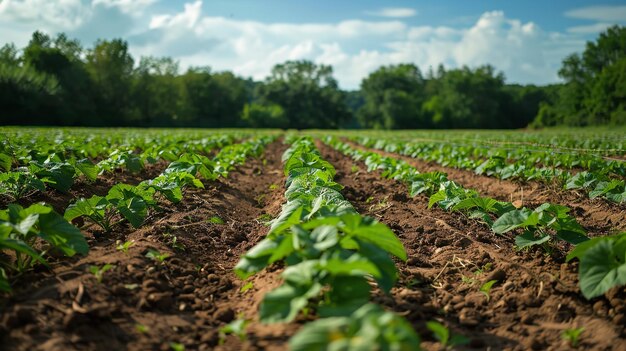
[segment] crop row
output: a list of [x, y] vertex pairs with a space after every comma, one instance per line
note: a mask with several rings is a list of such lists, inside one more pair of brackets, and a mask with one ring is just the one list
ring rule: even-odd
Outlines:
[[626, 203], [626, 182], [622, 179], [616, 179], [610, 176], [612, 174], [622, 177], [626, 176], [626, 162], [614, 160], [610, 161], [602, 160], [600, 164], [588, 167], [594, 171], [583, 171], [576, 174], [552, 167], [537, 167], [534, 159], [523, 160], [521, 159], [514, 162], [507, 162], [506, 150], [486, 158], [475, 158], [471, 156], [473, 150], [449, 144], [436, 146], [429, 143], [407, 143], [388, 140], [362, 137], [351, 138], [361, 145], [437, 163], [441, 165], [460, 169], [471, 170], [476, 173], [499, 178], [523, 181], [535, 180], [550, 184], [556, 182], [566, 190], [586, 190], [590, 199], [601, 198], [617, 203]]
[[265, 294], [259, 312], [261, 322], [288, 322], [294, 320], [301, 312], [313, 310], [321, 318], [304, 326], [290, 341], [291, 350], [344, 349], [401, 349], [412, 350], [419, 349], [419, 338], [405, 319], [369, 302], [373, 280], [382, 291], [389, 293], [397, 279], [396, 267], [390, 255], [406, 261], [406, 253], [401, 243], [388, 227], [372, 218], [359, 215], [351, 204], [339, 192], [343, 187], [334, 181], [335, 169], [331, 164], [322, 159], [311, 138], [296, 138], [283, 156], [286, 179], [285, 203], [279, 216], [272, 222], [270, 233], [242, 257], [234, 270], [243, 280], [277, 262], [287, 267], [282, 272], [283, 285]]
[[84, 156], [84, 152], [80, 153], [70, 152], [60, 146], [73, 138], [69, 137], [64, 139], [53, 149], [47, 148], [48, 144], [36, 145], [31, 149], [22, 146], [16, 147], [14, 142], [4, 144], [4, 152], [0, 152], [0, 158], [4, 172], [0, 172], [0, 195], [6, 196], [12, 201], [16, 201], [37, 191], [45, 191], [47, 186], [62, 192], [67, 192], [73, 185], [76, 179], [81, 175], [85, 177], [87, 181], [95, 181], [99, 175], [113, 172], [117, 169], [124, 169], [132, 173], [140, 172], [147, 162], [153, 164], [160, 160], [177, 161], [182, 154], [208, 154], [212, 149], [232, 144], [237, 139], [232, 135], [215, 135], [196, 140], [186, 141], [180, 137], [163, 144], [144, 145], [141, 152], [136, 151], [141, 144], [134, 145], [118, 146], [112, 150], [105, 144], [100, 144], [103, 150], [111, 151], [107, 157], [95, 163], [89, 158], [77, 158]]
[[[226, 146], [212, 159], [202, 155], [191, 153], [181, 155], [178, 160], [173, 162], [156, 178], [143, 181], [136, 186], [125, 184], [116, 184], [108, 192], [106, 196], [95, 195], [87, 199], [81, 198], [68, 206], [63, 217], [56, 213], [51, 207], [44, 204], [33, 204], [26, 209], [16, 204], [9, 204], [8, 209], [0, 211], [0, 250], [12, 253], [13, 259], [0, 259], [0, 291], [10, 291], [9, 281], [11, 276], [20, 274], [38, 263], [46, 264], [44, 257], [50, 252], [60, 252], [66, 256], [72, 256], [77, 253], [87, 254], [88, 246], [80, 230], [70, 223], [77, 218], [83, 217], [100, 226], [106, 231], [110, 231], [114, 225], [127, 220], [135, 229], [141, 226], [150, 211], [160, 211], [159, 201], [164, 198], [175, 204], [182, 200], [184, 188], [190, 186], [204, 188], [203, 184], [196, 176], [210, 181], [225, 176], [237, 165], [243, 164], [248, 157], [257, 156], [262, 152], [265, 145], [274, 139], [273, 137], [259, 137], [243, 143]], [[42, 239], [45, 245], [39, 245]]]
[[518, 208], [511, 203], [480, 196], [475, 190], [467, 189], [448, 179], [446, 174], [441, 172], [422, 173], [404, 161], [389, 157], [385, 157], [377, 153], [353, 148], [349, 145], [329, 136], [325, 141], [334, 148], [358, 161], [363, 161], [369, 171], [379, 170], [385, 178], [400, 180], [407, 184], [411, 196], [423, 194], [429, 197], [428, 208], [437, 205], [447, 211], [459, 212], [490, 227], [493, 232], [500, 235], [511, 232], [522, 232], [515, 237], [515, 243], [518, 248], [523, 249], [538, 245], [551, 252], [555, 240], [561, 240], [576, 246], [566, 259], [578, 258], [580, 262], [579, 271], [580, 287], [583, 294], [588, 299], [601, 295], [613, 287], [626, 284], [626, 233], [589, 240], [584, 229], [569, 213], [569, 208], [557, 204], [545, 203], [533, 209], [524, 207]]

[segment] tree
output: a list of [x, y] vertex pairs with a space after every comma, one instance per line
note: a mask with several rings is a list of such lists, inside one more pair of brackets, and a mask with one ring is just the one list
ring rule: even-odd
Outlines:
[[626, 27], [616, 25], [601, 33], [596, 41], [587, 43], [583, 53], [569, 55], [563, 60], [559, 75], [565, 82], [560, 89], [556, 100], [543, 107], [533, 124], [539, 126], [545, 123], [549, 115], [551, 121], [572, 126], [577, 126], [611, 124], [623, 124], [626, 113], [624, 113], [625, 104], [626, 77], [624, 73], [626, 54]]
[[254, 128], [283, 128], [287, 125], [288, 121], [285, 116], [284, 111], [279, 105], [273, 104], [267, 106], [254, 103], [250, 104], [245, 104], [242, 115], [242, 119], [246, 126]]
[[418, 67], [412, 64], [402, 64], [382, 67], [372, 73], [361, 82], [361, 89], [365, 102], [358, 113], [359, 122], [362, 126], [370, 128], [398, 129], [403, 128], [424, 128], [428, 126], [427, 116], [423, 113], [421, 106], [425, 99], [425, 82]]
[[309, 61], [289, 61], [275, 66], [264, 84], [258, 86], [256, 92], [259, 103], [263, 105], [275, 104], [281, 106], [287, 118], [288, 123], [283, 127], [294, 128], [338, 128], [350, 119], [350, 114], [345, 104], [345, 95], [338, 87], [336, 80], [332, 77], [332, 67], [323, 65], [317, 65]]
[[437, 81], [431, 88], [431, 95], [423, 105], [423, 109], [431, 115], [432, 125], [438, 128], [511, 128], [511, 122], [508, 118], [504, 118], [506, 110], [508, 96], [504, 91], [504, 77], [502, 73], [496, 73], [492, 66], [487, 65], [472, 69], [467, 67], [446, 71], [439, 69]]
[[132, 79], [134, 60], [128, 50], [128, 43], [120, 39], [115, 39], [110, 41], [104, 40], [97, 40], [95, 47], [88, 52], [86, 66], [95, 84], [97, 109], [102, 122], [112, 125], [121, 126], [132, 124], [133, 117], [138, 118], [133, 115], [132, 100]]
[[133, 104], [135, 107], [135, 113], [141, 125], [160, 126], [171, 126], [177, 123], [181, 90], [179, 82], [176, 79], [179, 67], [178, 62], [168, 57], [159, 58], [151, 57], [142, 57], [134, 73], [133, 90]]

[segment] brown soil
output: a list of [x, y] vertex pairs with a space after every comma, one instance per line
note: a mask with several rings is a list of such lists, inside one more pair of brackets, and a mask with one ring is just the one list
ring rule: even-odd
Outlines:
[[388, 157], [404, 160], [421, 172], [441, 171], [448, 174], [448, 178], [468, 189], [475, 189], [480, 195], [494, 198], [498, 200], [514, 202], [517, 204], [533, 208], [547, 202], [559, 204], [569, 207], [581, 225], [587, 229], [590, 236], [603, 236], [613, 232], [626, 230], [626, 205], [615, 204], [602, 199], [589, 199], [585, 193], [564, 190], [556, 185], [548, 185], [538, 182], [519, 183], [476, 174], [470, 171], [441, 166], [432, 162], [428, 162], [402, 155], [364, 147], [353, 143], [349, 143], [352, 147], [375, 152]]
[[[407, 262], [398, 262], [400, 280], [390, 296], [377, 295], [376, 300], [408, 318], [425, 341], [422, 346], [429, 350], [438, 350], [439, 346], [425, 327], [426, 321], [437, 320], [448, 326], [452, 332], [470, 337], [470, 342], [466, 349], [561, 350], [570, 348], [561, 338], [561, 333], [568, 328], [584, 327], [580, 342], [580, 349], [607, 350], [624, 350], [626, 343], [626, 303], [626, 288], [614, 289], [603, 297], [588, 301], [583, 298], [577, 285], [577, 263], [563, 263], [563, 252], [551, 257], [538, 250], [514, 251], [512, 239], [495, 235], [485, 226], [458, 214], [446, 212], [438, 208], [427, 209], [428, 198], [424, 196], [409, 198], [407, 186], [395, 180], [384, 180], [378, 172], [368, 173], [361, 162], [357, 163], [327, 146], [320, 146], [323, 157], [337, 168], [337, 181], [345, 186], [343, 194], [362, 214], [374, 216], [391, 227], [404, 244], [409, 258]], [[488, 298], [479, 291], [482, 284], [494, 279], [498, 281], [491, 290]], [[359, 166], [358, 172], [351, 172], [354, 164]], [[503, 196], [494, 189], [491, 194]]]
[[[232, 273], [239, 257], [265, 235], [267, 228], [259, 217], [265, 214], [276, 217], [283, 201], [284, 181], [280, 157], [286, 146], [276, 142], [267, 146], [265, 160], [250, 160], [227, 178], [205, 183], [206, 189], [188, 189], [182, 202], [178, 204], [165, 204], [161, 213], [150, 216], [138, 231], [124, 224], [104, 236], [95, 230], [87, 233], [91, 250], [87, 256], [68, 259], [50, 260], [50, 270], [40, 269], [18, 278], [13, 284], [14, 292], [10, 297], [0, 297], [0, 350], [171, 350], [171, 343], [182, 343], [190, 350], [261, 348], [269, 342], [279, 345], [284, 344], [286, 332], [292, 335], [297, 325], [264, 327], [252, 323], [248, 340], [244, 345], [234, 336], [227, 336], [223, 345], [219, 346], [219, 329], [242, 313], [247, 318], [254, 318], [263, 291], [277, 285], [278, 272], [268, 272], [254, 277], [254, 286], [243, 294], [239, 289], [245, 284]], [[116, 266], [105, 274], [100, 284], [88, 270], [91, 265], [102, 266], [108, 263]], [[161, 264], [144, 257], [150, 248], [171, 255]], [[116, 249], [116, 240], [125, 241], [134, 240], [135, 244], [125, 253]], [[212, 224], [206, 220], [214, 216], [222, 218], [225, 224]], [[75, 192], [98, 193], [98, 189], [78, 188]], [[173, 238], [180, 247], [174, 248]]]
[[[64, 193], [48, 187], [45, 192], [36, 191], [32, 194], [21, 199], [17, 203], [23, 206], [27, 206], [34, 203], [44, 202], [52, 206], [58, 213], [63, 214], [68, 205], [80, 197], [88, 198], [94, 195], [105, 196], [111, 187], [121, 183], [135, 185], [144, 180], [155, 178], [168, 167], [168, 162], [164, 161], [160, 161], [154, 164], [146, 164], [144, 169], [139, 172], [134, 173], [118, 168], [113, 172], [99, 175], [95, 181], [91, 182], [82, 176], [78, 177], [68, 192]], [[8, 204], [13, 202], [9, 197], [0, 197], [0, 208], [6, 208]]]
[[[275, 265], [244, 282], [234, 276], [233, 269], [240, 255], [257, 243], [268, 231], [262, 216], [276, 217], [284, 200], [284, 178], [280, 157], [286, 146], [277, 141], [267, 146], [264, 159], [250, 160], [223, 180], [204, 182], [206, 189], [188, 189], [180, 204], [164, 203], [161, 212], [152, 214], [138, 231], [125, 224], [106, 234], [86, 226], [91, 251], [86, 257], [50, 259], [50, 269], [39, 268], [16, 279], [12, 296], [0, 296], [0, 350], [171, 350], [171, 343], [181, 343], [189, 350], [284, 350], [288, 339], [307, 318], [301, 317], [292, 324], [262, 325], [256, 321], [258, 308], [264, 293], [280, 284], [280, 266]], [[337, 181], [345, 186], [343, 194], [363, 214], [374, 216], [391, 227], [405, 245], [410, 260], [397, 263], [401, 278], [389, 297], [377, 291], [373, 300], [407, 317], [424, 340], [424, 348], [435, 351], [439, 346], [425, 327], [426, 321], [439, 320], [454, 332], [471, 338], [467, 349], [561, 350], [569, 348], [561, 339], [562, 330], [584, 326], [580, 349], [621, 350], [626, 343], [626, 288], [614, 289], [603, 297], [588, 302], [581, 296], [577, 284], [576, 263], [563, 264], [563, 251], [549, 257], [540, 251], [515, 252], [511, 238], [494, 235], [483, 225], [456, 214], [427, 208], [427, 197], [410, 198], [406, 186], [400, 182], [382, 179], [378, 172], [367, 173], [362, 165], [321, 144], [322, 156], [337, 167]], [[245, 342], [228, 335], [220, 346], [220, 328], [237, 318], [252, 319]], [[114, 181], [107, 181], [100, 188], [90, 184], [77, 184], [74, 196], [105, 193]], [[88, 270], [91, 265], [100, 265], [115, 264], [99, 284]], [[150, 248], [171, 255], [163, 264], [144, 257]], [[46, 192], [41, 198], [62, 208], [71, 200], [56, 198], [56, 192]], [[498, 280], [487, 297], [479, 292], [480, 285], [492, 279]], [[605, 228], [609, 225], [590, 215], [585, 223], [593, 228]], [[126, 253], [115, 249], [117, 240], [136, 242]], [[493, 196], [507, 200], [508, 191], [491, 184]], [[133, 183], [150, 178], [152, 174], [141, 174], [133, 178], [115, 181]], [[214, 216], [224, 219], [225, 224], [212, 224], [206, 220]], [[248, 291], [240, 290], [250, 282], [254, 283]], [[355, 163], [360, 170], [351, 172]]]

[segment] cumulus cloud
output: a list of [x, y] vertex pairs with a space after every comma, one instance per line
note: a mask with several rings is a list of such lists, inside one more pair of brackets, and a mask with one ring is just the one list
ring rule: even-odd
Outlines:
[[366, 12], [366, 14], [374, 16], [393, 18], [406, 18], [413, 17], [417, 15], [417, 10], [410, 8], [383, 8], [376, 11], [370, 11]]
[[557, 72], [563, 57], [584, 47], [584, 38], [576, 31], [561, 33], [546, 32], [533, 22], [525, 22], [507, 17], [502, 11], [485, 12], [476, 20], [466, 26], [413, 26], [395, 18], [387, 18], [380, 20], [348, 19], [332, 23], [270, 23], [213, 16], [203, 12], [202, 1], [188, 2], [176, 10], [165, 13], [150, 13], [153, 0], [60, 0], [54, 3], [43, 0], [2, 0], [0, 4], [0, 30], [4, 39], [23, 46], [34, 29], [45, 29], [51, 32], [65, 31], [89, 44], [96, 38], [122, 37], [128, 39], [133, 55], [171, 56], [180, 61], [181, 67], [194, 66], [209, 66], [216, 70], [231, 70], [240, 75], [257, 79], [264, 79], [275, 64], [290, 60], [307, 59], [319, 63], [332, 65], [341, 86], [347, 89], [358, 89], [361, 79], [382, 65], [413, 62], [424, 71], [441, 63], [450, 68], [466, 65], [473, 66], [490, 63], [504, 72], [510, 82], [543, 84], [558, 81]]

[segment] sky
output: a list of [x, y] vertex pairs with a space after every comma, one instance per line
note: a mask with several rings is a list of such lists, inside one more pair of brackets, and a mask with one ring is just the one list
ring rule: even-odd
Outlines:
[[261, 80], [267, 77], [273, 66], [284, 61], [304, 59], [333, 66], [335, 76], [343, 89], [358, 89], [362, 79], [382, 65], [414, 62], [422, 71], [437, 67], [440, 63], [449, 68], [490, 64], [504, 73], [509, 83], [542, 85], [560, 81], [557, 74], [563, 58], [571, 53], [583, 51], [587, 41], [595, 39], [601, 31], [614, 24], [626, 25], [626, 1], [540, 0], [517, 1], [493, 0], [478, 1], [458, 0], [445, 1], [371, 0], [350, 1], [344, 0], [197, 0], [0, 0], [0, 46], [11, 41], [21, 48], [26, 45], [33, 31], [40, 30], [53, 35], [62, 31], [90, 48], [97, 39], [123, 38], [128, 41], [131, 52], [137, 61], [140, 56], [169, 56], [178, 60], [182, 69], [192, 66], [209, 66], [215, 71], [230, 70], [241, 76]]

